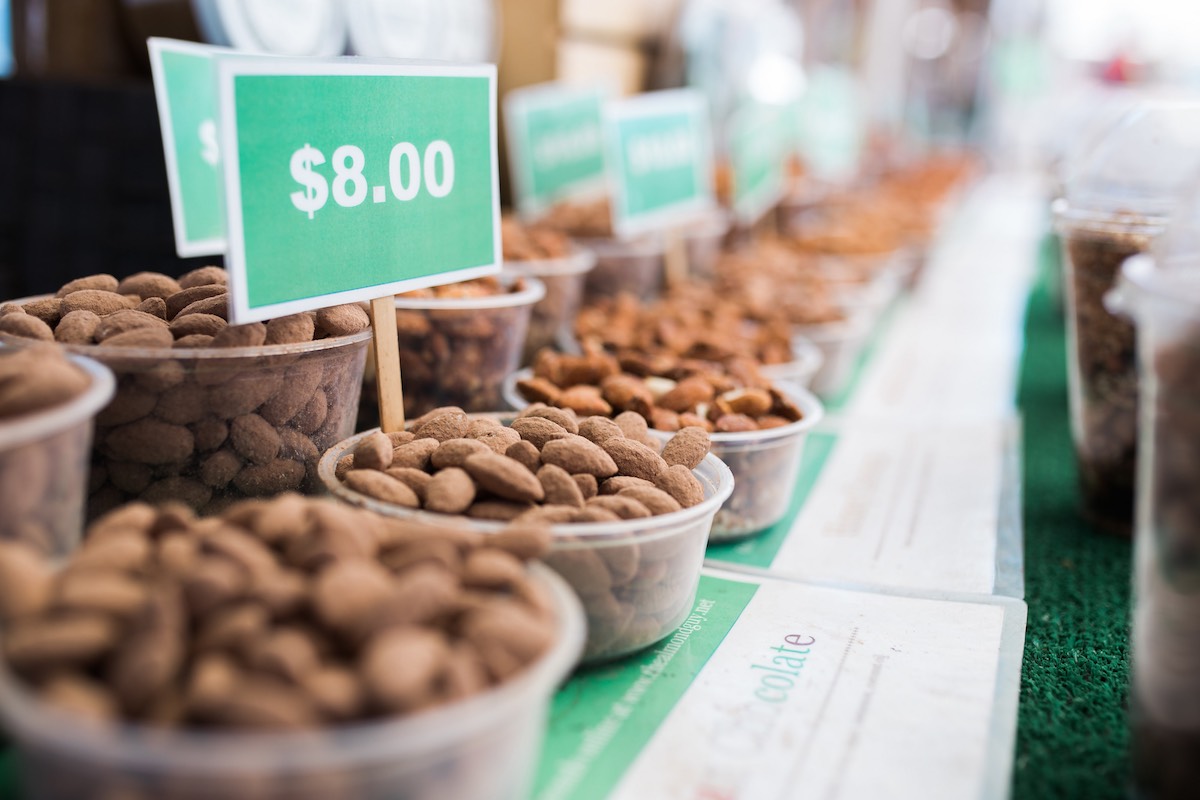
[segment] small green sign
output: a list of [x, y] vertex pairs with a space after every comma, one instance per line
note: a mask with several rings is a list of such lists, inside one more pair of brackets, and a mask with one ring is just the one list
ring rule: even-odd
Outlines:
[[495, 118], [495, 65], [385, 64], [346, 60], [255, 59], [230, 57], [217, 62], [221, 147], [224, 154], [232, 320], [242, 323], [340, 303], [360, 301], [498, 272], [501, 260]]
[[217, 132], [214, 59], [216, 55], [231, 53], [230, 49], [170, 39], [150, 38], [148, 42], [165, 155], [177, 252], [182, 257], [225, 253], [226, 243], [222, 194], [223, 188]]
[[602, 108], [606, 93], [599, 88], [579, 88], [551, 83], [517, 89], [508, 93], [504, 100], [508, 153], [518, 209], [523, 216], [536, 216], [557, 202], [572, 196], [603, 192], [605, 185], [605, 169], [602, 130]]
[[777, 203], [785, 191], [785, 161], [790, 147], [791, 129], [790, 121], [784, 108], [760, 103], [749, 103], [738, 110], [729, 121], [729, 151], [733, 180], [733, 211], [738, 220], [745, 224], [753, 224]]
[[619, 235], [626, 236], [685, 224], [711, 211], [713, 207], [713, 158], [707, 103], [700, 91], [682, 89], [648, 93], [607, 104], [604, 110], [609, 174], [612, 185], [613, 226]]

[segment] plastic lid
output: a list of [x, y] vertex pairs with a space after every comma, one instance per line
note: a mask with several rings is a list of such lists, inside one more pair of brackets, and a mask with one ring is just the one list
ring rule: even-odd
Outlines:
[[1111, 311], [1130, 314], [1136, 318], [1152, 316], [1172, 307], [1194, 314], [1200, 309], [1200, 176], [1192, 182], [1190, 193], [1179, 204], [1163, 234], [1155, 240], [1150, 254], [1140, 254], [1125, 261], [1116, 288], [1105, 299]]
[[1200, 103], [1147, 103], [1124, 114], [1103, 134], [1093, 139], [1081, 155], [1069, 158], [1070, 174], [1065, 176], [1066, 200], [1070, 210], [1094, 214], [1132, 214], [1163, 220], [1169, 217], [1200, 171]]
[[346, 21], [340, 0], [192, 0], [193, 9], [201, 30], [207, 40], [215, 44], [227, 45], [242, 50], [280, 55], [317, 57], [342, 55], [346, 46]]

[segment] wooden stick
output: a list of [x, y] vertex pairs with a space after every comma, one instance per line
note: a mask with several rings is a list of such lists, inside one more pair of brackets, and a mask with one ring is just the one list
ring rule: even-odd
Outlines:
[[665, 268], [667, 289], [672, 289], [683, 285], [688, 279], [689, 268], [686, 244], [682, 229], [674, 228], [666, 232]]
[[374, 332], [373, 343], [373, 352], [376, 368], [376, 380], [381, 426], [383, 433], [402, 432], [405, 424], [395, 303], [394, 295], [371, 300], [371, 320]]

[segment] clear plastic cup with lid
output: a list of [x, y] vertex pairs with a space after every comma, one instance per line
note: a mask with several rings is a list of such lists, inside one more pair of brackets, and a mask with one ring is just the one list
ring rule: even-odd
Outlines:
[[1124, 263], [1118, 285], [1105, 299], [1113, 312], [1127, 315], [1135, 326], [1141, 379], [1134, 578], [1135, 598], [1132, 633], [1132, 722], [1135, 795], [1168, 800], [1193, 796], [1200, 781], [1200, 630], [1200, 201], [1199, 197], [1178, 209], [1171, 224], [1149, 254], [1136, 256]]
[[1134, 329], [1127, 319], [1109, 312], [1103, 302], [1126, 258], [1147, 251], [1164, 229], [1189, 179], [1200, 166], [1200, 105], [1172, 103], [1140, 106], [1123, 116], [1082, 155], [1072, 160], [1073, 170], [1065, 179], [1065, 196], [1054, 203], [1055, 226], [1061, 237], [1066, 280], [1069, 394], [1072, 432], [1079, 468], [1083, 515], [1102, 530], [1120, 535], [1131, 534], [1137, 461], [1138, 395]]

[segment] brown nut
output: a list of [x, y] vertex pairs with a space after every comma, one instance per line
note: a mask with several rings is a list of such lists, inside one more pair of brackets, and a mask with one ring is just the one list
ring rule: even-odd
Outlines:
[[587, 473], [599, 478], [607, 478], [617, 473], [617, 466], [610, 455], [599, 446], [580, 436], [572, 436], [568, 438], [548, 441], [541, 451], [541, 458], [544, 463], [555, 464], [571, 474]]
[[[450, 514], [459, 514], [464, 512], [470, 507], [476, 496], [476, 488], [471, 476], [464, 469], [457, 467], [448, 467], [437, 472], [429, 482], [425, 493], [424, 508], [431, 511]], [[489, 456], [495, 456], [489, 452]]]
[[711, 449], [711, 440], [707, 432], [703, 428], [695, 427], [688, 427], [681, 430], [667, 442], [662, 451], [662, 459], [668, 465], [682, 464], [689, 470], [696, 469]]
[[464, 463], [463, 467], [480, 487], [502, 498], [518, 502], [540, 501], [544, 499], [544, 491], [541, 484], [535, 476], [518, 461], [495, 453], [480, 453], [468, 457]]

